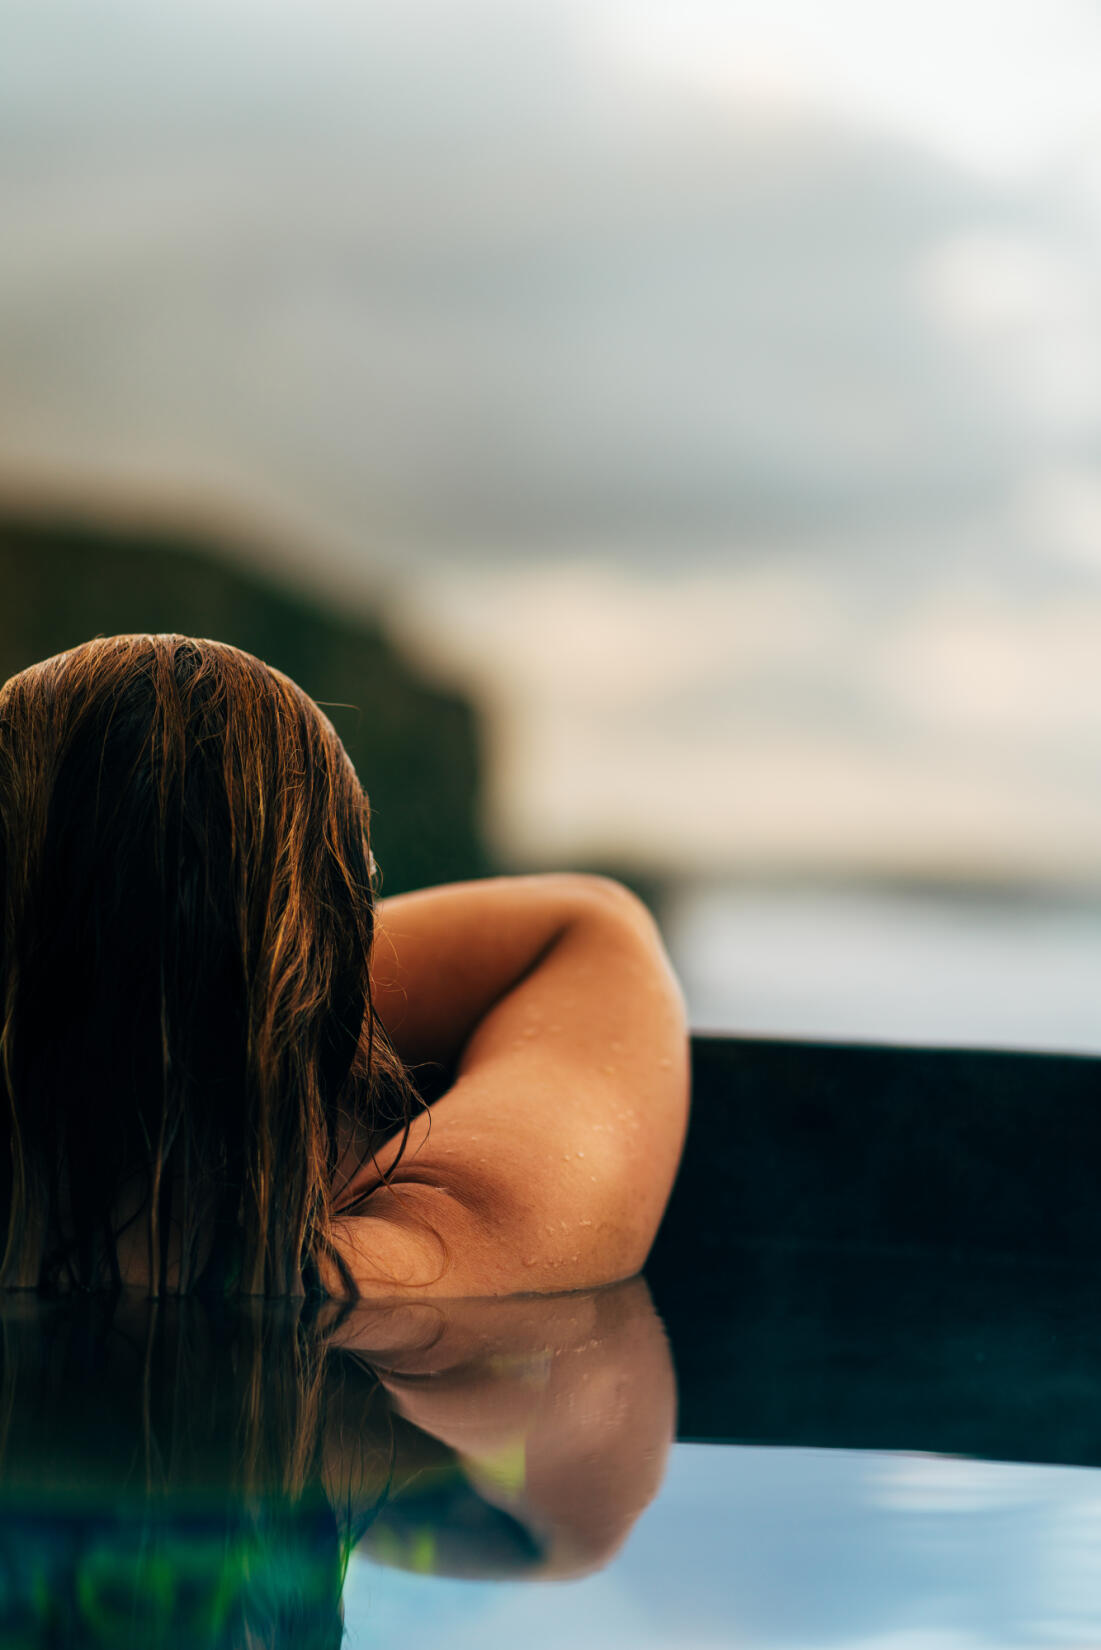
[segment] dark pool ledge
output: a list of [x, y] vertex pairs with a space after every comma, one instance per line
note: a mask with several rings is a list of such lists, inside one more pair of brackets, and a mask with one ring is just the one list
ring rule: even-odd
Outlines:
[[672, 1341], [680, 1386], [681, 1438], [940, 1451], [1001, 1459], [1101, 1465], [1101, 1060], [1081, 1057], [696, 1037], [693, 1044], [694, 1107], [682, 1169], [646, 1272]]

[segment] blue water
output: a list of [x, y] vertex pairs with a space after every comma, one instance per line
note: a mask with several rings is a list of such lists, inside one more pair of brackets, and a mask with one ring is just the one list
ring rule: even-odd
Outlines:
[[404, 1650], [552, 1650], [714, 1650], [730, 1646], [891, 1650], [975, 1650], [981, 1646], [1094, 1647], [1101, 1641], [1101, 1470], [1012, 1465], [915, 1454], [679, 1444], [673, 1448], [662, 1490], [606, 1570], [577, 1580], [501, 1584], [413, 1576], [353, 1558], [345, 1593], [349, 1645], [400, 1644]]

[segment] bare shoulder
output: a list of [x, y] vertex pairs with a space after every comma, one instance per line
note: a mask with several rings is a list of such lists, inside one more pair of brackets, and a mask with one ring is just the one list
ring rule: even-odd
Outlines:
[[628, 1276], [640, 1268], [664, 1208], [680, 1156], [688, 1109], [688, 1037], [682, 996], [656, 926], [645, 906], [622, 885], [604, 878], [569, 875], [463, 884], [387, 902], [381, 913], [381, 960], [372, 974], [381, 1014], [404, 1058], [449, 1058], [455, 1079], [429, 1115], [419, 1120], [389, 1185], [380, 1177], [363, 1214], [341, 1225], [340, 1241], [362, 1293], [415, 1292], [455, 1296], [580, 1288]]

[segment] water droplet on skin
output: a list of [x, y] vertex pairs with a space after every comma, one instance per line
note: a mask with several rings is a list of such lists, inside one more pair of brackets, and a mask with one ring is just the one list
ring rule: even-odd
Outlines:
[[592, 1221], [588, 1219], [582, 1219], [579, 1224], [583, 1227], [591, 1227]]
[[591, 1175], [590, 1180], [595, 1183], [597, 1179], [597, 1175]]
[[614, 1075], [616, 1068], [612, 1065], [606, 1064], [601, 1067], [601, 1071], [605, 1074]]
[[579, 1158], [584, 1158], [585, 1154], [583, 1151], [578, 1151], [576, 1155]]
[[658, 1063], [659, 1067], [663, 1069], [667, 1069], [671, 1067], [673, 1061], [669, 1058], [662, 1058]]
[[530, 1039], [538, 1034], [538, 1026], [528, 1026], [523, 1029], [522, 1037]]
[[523, 1262], [525, 1267], [534, 1267], [538, 1262], [538, 1257], [532, 1257], [530, 1258], [525, 1258]]

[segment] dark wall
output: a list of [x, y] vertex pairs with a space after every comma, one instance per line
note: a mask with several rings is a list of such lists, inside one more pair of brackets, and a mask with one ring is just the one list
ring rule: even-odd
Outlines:
[[388, 892], [485, 874], [491, 868], [480, 829], [481, 757], [477, 712], [465, 698], [424, 680], [377, 625], [339, 618], [217, 555], [216, 547], [176, 540], [165, 534], [0, 517], [0, 681], [33, 662], [100, 634], [172, 631], [230, 642], [286, 672], [327, 709], [371, 798], [373, 847]]
[[679, 1378], [680, 1437], [822, 1447], [935, 1451], [1000, 1459], [1101, 1465], [1101, 1197], [1101, 1059], [1067, 1055], [838, 1045], [748, 1038], [693, 1038], [693, 1103], [681, 1172], [645, 1271], [670, 1336]]

